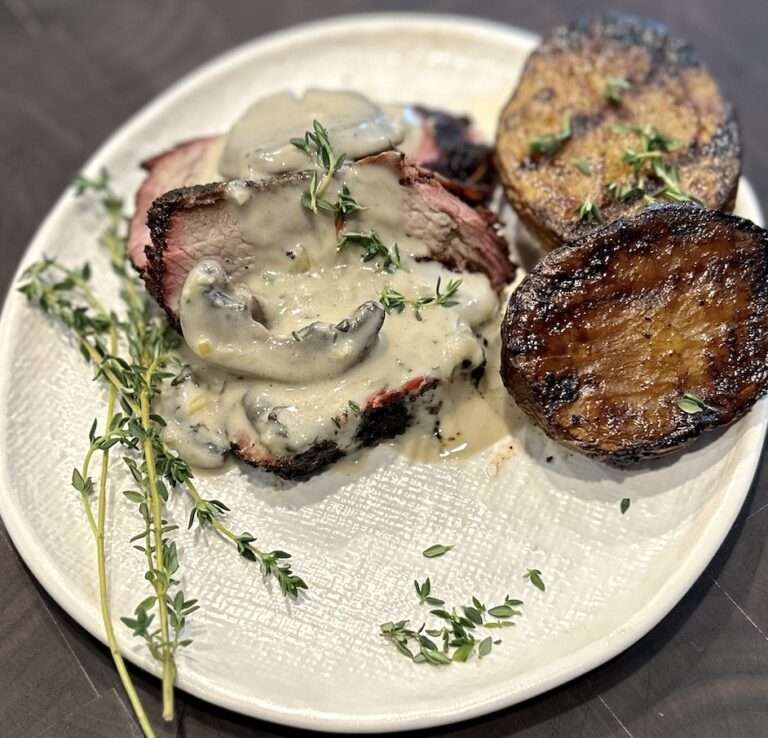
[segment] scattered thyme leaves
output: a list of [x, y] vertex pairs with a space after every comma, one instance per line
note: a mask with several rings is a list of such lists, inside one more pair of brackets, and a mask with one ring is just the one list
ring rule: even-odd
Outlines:
[[621, 501], [620, 506], [621, 514], [623, 515], [629, 510], [631, 503], [631, 502], [630, 498], [623, 498]]
[[455, 546], [451, 545], [435, 544], [422, 551], [422, 553], [425, 558], [436, 558], [442, 556], [451, 550]]
[[423, 605], [427, 604], [434, 607], [444, 606], [445, 602], [441, 599], [431, 596], [431, 583], [429, 577], [421, 584], [416, 580], [414, 580], [414, 587], [419, 600], [419, 604]]
[[[441, 599], [437, 608], [430, 611], [431, 615], [439, 621], [429, 628], [425, 622], [417, 629], [410, 628], [408, 619], [383, 623], [380, 627], [380, 635], [391, 643], [405, 656], [418, 664], [425, 663], [437, 666], [466, 661], [475, 653], [479, 659], [490, 654], [494, 643], [501, 644], [500, 639], [494, 642], [491, 636], [480, 636], [479, 629], [497, 629], [514, 627], [513, 618], [523, 614], [517, 607], [523, 604], [521, 600], [513, 599], [508, 594], [502, 604], [488, 608], [476, 597], [472, 597], [471, 603], [446, 610]], [[421, 604], [429, 603], [431, 587], [428, 579], [423, 583], [413, 582]]]
[[587, 176], [592, 176], [592, 166], [590, 161], [585, 159], [581, 159], [574, 162], [575, 167], [582, 175]]
[[538, 589], [543, 592], [545, 592], [546, 588], [545, 584], [542, 578], [542, 572], [538, 569], [529, 569], [523, 578], [529, 579], [532, 584]]

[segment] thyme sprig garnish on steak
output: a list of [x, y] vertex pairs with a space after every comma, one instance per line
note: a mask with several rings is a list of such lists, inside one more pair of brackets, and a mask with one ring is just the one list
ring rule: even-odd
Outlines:
[[441, 291], [441, 277], [437, 278], [434, 294], [428, 296], [413, 298], [408, 298], [398, 291], [390, 287], [384, 287], [379, 296], [379, 301], [384, 307], [387, 313], [402, 313], [406, 306], [410, 306], [414, 309], [414, 313], [417, 320], [422, 320], [421, 311], [425, 308], [433, 306], [441, 306], [447, 308], [457, 305], [458, 301], [454, 299], [462, 283], [461, 279], [449, 280], [445, 290]]

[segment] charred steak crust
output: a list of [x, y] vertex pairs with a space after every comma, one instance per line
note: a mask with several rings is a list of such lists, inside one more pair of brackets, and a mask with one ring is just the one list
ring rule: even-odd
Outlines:
[[[502, 378], [509, 392], [550, 437], [582, 453], [619, 465], [670, 452], [705, 431], [728, 424], [743, 416], [768, 388], [768, 233], [749, 221], [724, 213], [688, 205], [660, 205], [602, 227], [574, 243], [551, 252], [526, 277], [511, 298], [502, 326]], [[705, 407], [688, 415], [677, 404], [686, 392], [702, 398]]]
[[435, 151], [433, 156], [419, 162], [421, 166], [444, 177], [443, 185], [450, 191], [471, 203], [481, 203], [486, 201], [492, 193], [496, 180], [491, 147], [478, 141], [471, 120], [468, 116], [455, 115], [423, 106], [414, 106], [415, 111], [422, 117], [425, 129], [425, 136], [430, 135], [433, 139]]
[[218, 137], [213, 136], [193, 139], [182, 142], [170, 149], [141, 162], [141, 167], [148, 173], [135, 193], [134, 212], [129, 224], [128, 239], [128, 254], [135, 269], [141, 273], [145, 265], [145, 257], [144, 250], [150, 239], [146, 223], [147, 213], [153, 201], [170, 189], [187, 184], [190, 177], [194, 178], [199, 171], [201, 163], [211, 147], [215, 145]]
[[233, 444], [232, 451], [236, 457], [252, 466], [274, 474], [284, 479], [295, 481], [303, 481], [323, 470], [346, 455], [334, 441], [324, 440], [316, 443], [305, 451], [292, 456], [278, 457], [267, 456], [256, 458], [250, 455], [248, 449]]
[[[709, 207], [730, 211], [734, 206], [740, 172], [741, 143], [735, 112], [689, 44], [670, 35], [662, 24], [624, 15], [607, 15], [556, 29], [529, 56], [515, 92], [502, 111], [498, 125], [495, 162], [508, 198], [527, 228], [549, 249], [585, 234], [600, 224], [579, 219], [579, 206], [588, 199], [599, 207], [605, 222], [636, 213], [646, 205], [639, 195], [618, 202], [608, 191], [608, 184], [629, 182], [633, 168], [622, 159], [626, 147], [638, 149], [638, 138], [633, 132], [617, 130], [616, 124], [651, 126], [680, 143], [665, 159], [679, 168], [680, 187]], [[570, 118], [572, 134], [552, 155], [531, 153], [531, 139], [561, 130], [566, 116]], [[625, 79], [631, 86], [621, 92], [621, 103], [609, 100], [605, 86], [615, 79]], [[587, 161], [591, 167], [588, 176], [578, 169], [577, 163]]]
[[[406, 431], [413, 421], [416, 403], [429, 402], [428, 395], [438, 384], [437, 379], [418, 377], [396, 391], [383, 391], [372, 397], [362, 412], [359, 426], [354, 438], [352, 451], [364, 447], [373, 447], [386, 440], [394, 438]], [[307, 450], [291, 456], [276, 457], [256, 452], [244, 445], [233, 444], [232, 450], [236, 457], [245, 462], [289, 480], [301, 481], [323, 470], [346, 455], [348, 451], [340, 448], [337, 442], [331, 439], [317, 442]]]

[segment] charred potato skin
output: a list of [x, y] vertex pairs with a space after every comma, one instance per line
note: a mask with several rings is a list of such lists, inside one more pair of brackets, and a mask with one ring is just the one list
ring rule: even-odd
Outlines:
[[[741, 167], [741, 148], [739, 128], [734, 108], [721, 94], [719, 87], [689, 44], [670, 35], [664, 25], [629, 16], [608, 15], [558, 28], [529, 55], [517, 87], [500, 115], [494, 159], [508, 199], [527, 228], [547, 251], [594, 230], [599, 224], [580, 221], [578, 208], [587, 198], [599, 206], [605, 222], [632, 215], [647, 206], [642, 198], [618, 203], [608, 193], [607, 184], [628, 181], [633, 169], [621, 159], [625, 147], [638, 147], [635, 135], [614, 130], [614, 124], [651, 125], [683, 145], [669, 154], [668, 162], [679, 167], [681, 188], [698, 198], [705, 206], [730, 212], [734, 207]], [[561, 130], [565, 115], [571, 115], [572, 135], [553, 155], [531, 155], [530, 141], [537, 136]], [[626, 78], [631, 84], [618, 106], [605, 98], [605, 86], [609, 78]], [[587, 177], [575, 167], [580, 160], [592, 163], [592, 173]]]
[[[705, 431], [730, 424], [744, 415], [768, 387], [768, 233], [752, 223], [734, 216], [689, 205], [657, 205], [629, 219], [621, 219], [545, 256], [511, 296], [503, 323], [501, 373], [505, 386], [518, 403], [553, 439], [574, 450], [617, 466], [670, 453]], [[676, 403], [685, 392], [700, 395], [708, 406], [700, 413], [685, 414]]]

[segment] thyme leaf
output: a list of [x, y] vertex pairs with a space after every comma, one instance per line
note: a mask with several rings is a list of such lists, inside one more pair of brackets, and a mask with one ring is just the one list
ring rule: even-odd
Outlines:
[[630, 89], [631, 85], [627, 79], [619, 77], [608, 77], [605, 84], [603, 93], [606, 100], [613, 105], [620, 106], [623, 102], [623, 94]]
[[590, 198], [586, 198], [577, 210], [580, 221], [584, 223], [599, 224], [604, 222], [604, 218], [600, 209]]
[[432, 558], [441, 557], [452, 549], [453, 545], [434, 544], [426, 549], [422, 552], [424, 557], [428, 558]]
[[542, 578], [542, 572], [538, 569], [529, 569], [523, 577], [529, 579], [532, 584], [538, 589], [543, 592], [546, 592], [546, 587]]
[[629, 510], [631, 503], [631, 502], [630, 498], [623, 498], [621, 501], [620, 506], [621, 514], [623, 515]]
[[712, 410], [713, 408], [706, 404], [702, 397], [693, 393], [684, 393], [677, 401], [678, 407], [684, 412], [691, 415], [700, 413], [708, 409]]
[[529, 150], [531, 154], [549, 156], [555, 154], [572, 135], [572, 127], [570, 115], [565, 115], [563, 122], [563, 127], [559, 132], [553, 133], [548, 133], [534, 138], [529, 141]]

